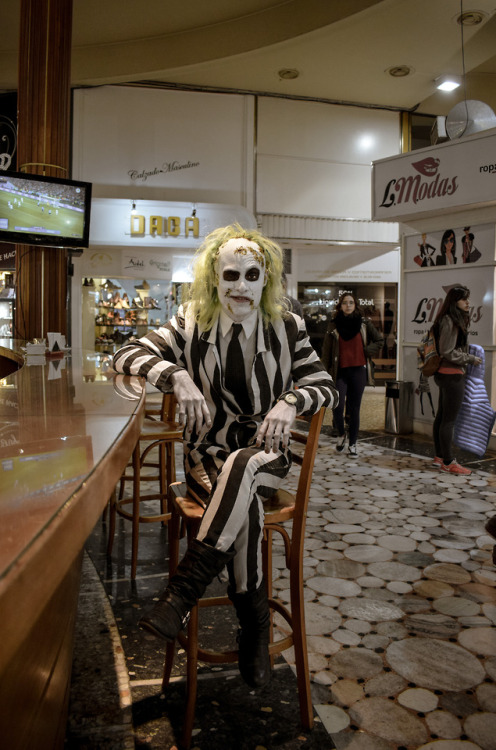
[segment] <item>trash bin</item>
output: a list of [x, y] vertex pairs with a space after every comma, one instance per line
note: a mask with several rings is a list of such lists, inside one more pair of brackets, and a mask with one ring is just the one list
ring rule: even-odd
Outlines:
[[385, 430], [390, 433], [397, 434], [407, 434], [413, 432], [413, 382], [393, 381], [389, 381], [386, 385], [385, 424]]

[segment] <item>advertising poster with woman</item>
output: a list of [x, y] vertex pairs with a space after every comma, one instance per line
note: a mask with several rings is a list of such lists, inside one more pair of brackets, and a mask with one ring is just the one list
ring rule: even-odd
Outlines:
[[485, 225], [473, 226], [465, 225], [461, 227], [448, 227], [444, 230], [406, 237], [405, 269], [409, 270], [453, 266], [458, 267], [469, 264], [489, 262], [495, 261], [495, 230], [494, 225]]

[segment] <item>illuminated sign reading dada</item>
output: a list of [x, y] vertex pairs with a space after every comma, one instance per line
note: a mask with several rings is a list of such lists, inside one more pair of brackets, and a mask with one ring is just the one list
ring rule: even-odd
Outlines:
[[190, 216], [183, 218], [176, 216], [163, 217], [161, 216], [151, 216], [147, 218], [143, 215], [134, 214], [130, 218], [130, 233], [132, 237], [143, 237], [146, 233], [153, 237], [176, 237], [181, 236], [198, 238], [200, 229], [199, 220], [197, 217]]

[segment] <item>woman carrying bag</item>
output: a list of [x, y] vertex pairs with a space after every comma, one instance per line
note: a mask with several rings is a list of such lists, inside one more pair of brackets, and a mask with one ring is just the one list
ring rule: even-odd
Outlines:
[[383, 345], [383, 338], [369, 319], [363, 317], [356, 298], [351, 292], [344, 292], [339, 299], [336, 310], [325, 334], [321, 359], [327, 370], [332, 376], [339, 393], [339, 404], [334, 411], [334, 422], [339, 434], [336, 450], [340, 453], [344, 450], [347, 436], [344, 421], [345, 405], [349, 423], [348, 456], [357, 458], [356, 442], [358, 437], [361, 401], [366, 384], [374, 385], [371, 358], [378, 355]]
[[481, 365], [482, 358], [468, 352], [468, 330], [470, 319], [470, 290], [462, 285], [455, 285], [448, 292], [434, 323], [435, 334], [438, 341], [438, 351], [441, 357], [440, 367], [433, 377], [439, 389], [438, 407], [433, 427], [433, 436], [435, 451], [433, 465], [448, 473], [465, 476], [471, 474], [471, 470], [461, 466], [454, 457], [452, 444], [455, 422], [463, 400], [465, 385], [466, 368], [468, 364]]

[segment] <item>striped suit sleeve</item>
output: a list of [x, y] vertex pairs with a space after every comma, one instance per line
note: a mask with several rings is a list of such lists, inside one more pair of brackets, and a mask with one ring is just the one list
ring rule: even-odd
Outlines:
[[117, 372], [129, 375], [136, 375], [144, 377], [147, 381], [160, 390], [164, 388], [172, 373], [186, 368], [184, 356], [185, 341], [184, 332], [184, 319], [177, 316], [156, 331], [151, 332], [134, 342], [129, 343], [116, 352], [113, 359], [113, 366]]
[[285, 320], [285, 326], [288, 343], [287, 347], [282, 347], [283, 352], [285, 348], [292, 353], [293, 360], [291, 370], [293, 385], [296, 389], [297, 402], [296, 406], [298, 415], [308, 416], [314, 414], [322, 407], [328, 407], [335, 408], [340, 400], [332, 378], [325, 368], [310, 342], [304, 321], [292, 317]]

